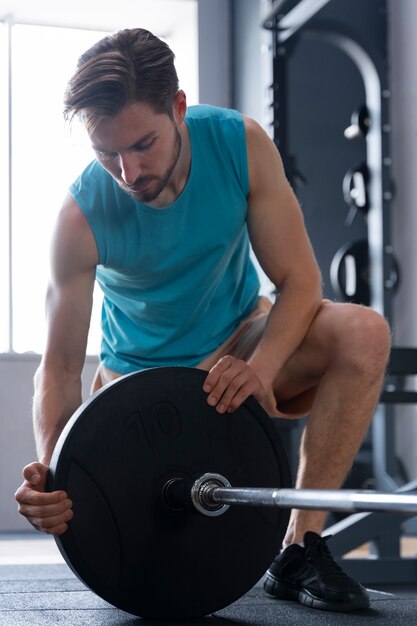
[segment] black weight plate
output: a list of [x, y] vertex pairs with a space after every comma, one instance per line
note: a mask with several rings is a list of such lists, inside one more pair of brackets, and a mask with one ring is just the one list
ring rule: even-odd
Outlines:
[[66, 490], [73, 502], [74, 516], [66, 533], [57, 539], [58, 547], [75, 574], [95, 593], [118, 608], [135, 615], [157, 619], [186, 619], [206, 615], [227, 606], [248, 591], [262, 576], [280, 547], [288, 522], [288, 511], [276, 508], [232, 507], [220, 517], [208, 517], [192, 511], [171, 511], [161, 503], [161, 486], [171, 477], [190, 477], [208, 472], [221, 473], [236, 487], [289, 487], [290, 481], [288, 462], [271, 420], [254, 399], [250, 398], [234, 413], [221, 415], [208, 405], [202, 387], [206, 373], [195, 368], [165, 367], [146, 370], [118, 379], [95, 394], [73, 415], [57, 443], [50, 465], [50, 490]]
[[[370, 302], [369, 267], [369, 257], [368, 244], [367, 240], [359, 240], [355, 242], [347, 242], [336, 252], [331, 263], [330, 272], [331, 285], [337, 297], [346, 302], [351, 302], [364, 305], [369, 306]], [[348, 294], [348, 269], [347, 260], [350, 256], [352, 263], [350, 270], [354, 273], [353, 280], [354, 291]]]

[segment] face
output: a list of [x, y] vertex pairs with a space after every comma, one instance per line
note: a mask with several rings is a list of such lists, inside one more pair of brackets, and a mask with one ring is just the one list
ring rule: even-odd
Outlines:
[[122, 189], [135, 199], [144, 203], [152, 203], [163, 193], [170, 181], [178, 162], [181, 149], [181, 138], [179, 127], [185, 116], [185, 102], [181, 103], [180, 93], [174, 103], [172, 120], [167, 114], [157, 114], [149, 104], [141, 102], [128, 105], [116, 116], [102, 119], [89, 137], [97, 159], [116, 181]]

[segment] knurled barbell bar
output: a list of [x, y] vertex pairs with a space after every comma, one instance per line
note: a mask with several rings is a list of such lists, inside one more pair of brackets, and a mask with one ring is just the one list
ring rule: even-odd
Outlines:
[[411, 515], [417, 513], [417, 496], [360, 491], [292, 490], [288, 460], [272, 420], [254, 399], [250, 398], [234, 413], [221, 415], [208, 405], [202, 387], [206, 373], [195, 368], [163, 367], [128, 375], [109, 384], [86, 401], [70, 419], [57, 442], [50, 464], [49, 490], [64, 489], [73, 501], [74, 515], [65, 534], [55, 539], [59, 549], [74, 573], [100, 597], [126, 612], [154, 619], [188, 619], [212, 613], [232, 603], [252, 588], [263, 575], [280, 548], [288, 523], [290, 507], [344, 511], [387, 511]]

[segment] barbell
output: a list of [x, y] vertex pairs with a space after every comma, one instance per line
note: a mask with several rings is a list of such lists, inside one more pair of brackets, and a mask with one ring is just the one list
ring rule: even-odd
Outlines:
[[288, 460], [272, 420], [254, 399], [250, 397], [235, 413], [219, 414], [208, 405], [202, 387], [207, 373], [194, 368], [162, 366], [127, 375], [109, 384], [83, 403], [66, 425], [55, 447], [50, 465], [48, 490], [66, 490], [73, 503], [74, 515], [66, 532], [55, 540], [66, 562], [82, 582], [99, 596], [119, 609], [138, 616], [154, 619], [189, 619], [203, 616], [224, 608], [249, 591], [261, 578], [279, 550], [285, 534], [291, 508], [342, 511], [386, 511], [410, 515], [417, 514], [417, 495], [357, 491], [306, 490], [292, 489]]

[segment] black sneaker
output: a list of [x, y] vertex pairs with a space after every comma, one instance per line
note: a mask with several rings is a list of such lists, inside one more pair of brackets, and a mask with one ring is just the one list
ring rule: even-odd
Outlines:
[[264, 590], [268, 595], [278, 598], [290, 600], [295, 600], [312, 608], [334, 611], [346, 611], [365, 608], [369, 607], [369, 596], [365, 588], [348, 576], [334, 560], [326, 543], [326, 538], [322, 538], [315, 532], [306, 532], [304, 538], [304, 547], [294, 544], [289, 546], [275, 558], [267, 573], [264, 585]]

